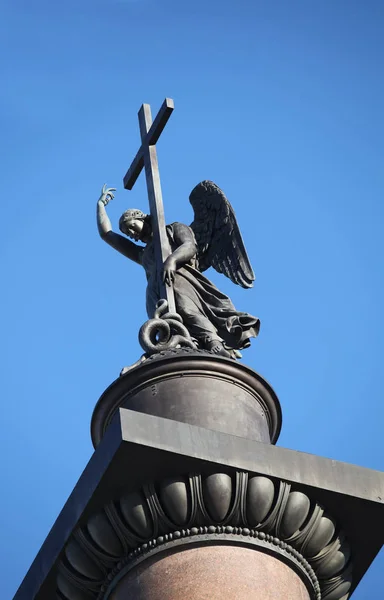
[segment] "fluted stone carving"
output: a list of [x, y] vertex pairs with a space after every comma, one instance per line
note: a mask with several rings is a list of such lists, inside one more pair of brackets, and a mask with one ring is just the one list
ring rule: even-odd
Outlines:
[[214, 539], [253, 547], [258, 550], [273, 553], [287, 562], [302, 576], [315, 600], [347, 600], [351, 584], [351, 561], [349, 544], [335, 522], [325, 509], [286, 482], [237, 471], [233, 476], [225, 473], [179, 477], [145, 485], [142, 490], [129, 493], [108, 504], [74, 533], [66, 547], [57, 580], [57, 598], [61, 600], [102, 600], [107, 589], [114, 585], [114, 579], [155, 552], [160, 552], [171, 545], [180, 546], [192, 541], [203, 544]]

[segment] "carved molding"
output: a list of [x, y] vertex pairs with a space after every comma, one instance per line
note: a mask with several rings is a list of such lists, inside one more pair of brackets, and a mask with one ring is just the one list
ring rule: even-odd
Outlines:
[[74, 533], [66, 547], [57, 578], [57, 598], [61, 600], [100, 600], [121, 575], [148, 556], [173, 546], [196, 542], [203, 544], [225, 539], [229, 543], [239, 543], [277, 555], [300, 573], [307, 586], [311, 586], [311, 596], [317, 600], [347, 600], [351, 584], [351, 564], [349, 544], [335, 522], [322, 507], [284, 481], [274, 481], [266, 477], [237, 472], [231, 476], [225, 473], [214, 473], [206, 476], [195, 474], [147, 484], [141, 490], [127, 494], [105, 506], [102, 511], [88, 519], [87, 523]]
[[257, 550], [274, 555], [285, 562], [301, 576], [315, 600], [321, 600], [320, 584], [312, 568], [302, 555], [288, 544], [271, 535], [241, 527], [210, 525], [178, 530], [151, 540], [132, 551], [125, 558], [118, 562], [115, 568], [109, 575], [111, 583], [103, 585], [98, 596], [98, 600], [108, 598], [109, 594], [126, 574], [144, 560], [157, 553], [189, 544], [200, 547], [206, 544], [223, 543], [229, 545], [238, 545], [252, 547]]

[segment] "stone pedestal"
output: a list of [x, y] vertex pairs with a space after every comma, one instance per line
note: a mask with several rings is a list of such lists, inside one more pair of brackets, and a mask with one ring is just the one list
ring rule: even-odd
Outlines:
[[274, 446], [281, 428], [281, 409], [275, 393], [262, 377], [239, 362], [200, 351], [182, 349], [164, 352], [129, 370], [105, 391], [96, 406], [90, 426], [95, 452], [13, 600], [215, 600], [347, 600], [380, 548], [384, 537], [378, 525], [383, 519], [384, 476], [376, 472]]
[[268, 443], [276, 443], [280, 432], [282, 419], [279, 400], [270, 385], [255, 371], [236, 361], [219, 357], [204, 351], [192, 351], [188, 349], [166, 351], [151, 357], [139, 366], [113, 382], [100, 398], [95, 408], [91, 424], [91, 437], [96, 448], [117, 411], [121, 407], [210, 429]]

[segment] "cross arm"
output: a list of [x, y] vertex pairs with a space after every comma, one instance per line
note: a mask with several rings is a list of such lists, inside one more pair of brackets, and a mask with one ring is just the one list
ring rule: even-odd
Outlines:
[[[147, 134], [142, 139], [142, 144], [124, 178], [124, 188], [130, 190], [132, 189], [140, 173], [144, 166], [144, 147], [148, 146], [155, 145], [159, 138], [174, 108], [174, 104], [172, 99], [166, 97], [158, 113]], [[144, 108], [147, 105], [143, 105]]]
[[142, 148], [140, 148], [135, 157], [132, 163], [123, 180], [124, 188], [130, 190], [132, 189], [140, 173], [144, 166], [144, 160]]

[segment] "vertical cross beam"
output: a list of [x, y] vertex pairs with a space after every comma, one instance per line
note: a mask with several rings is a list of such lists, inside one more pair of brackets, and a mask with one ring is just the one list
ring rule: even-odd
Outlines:
[[173, 100], [166, 98], [154, 122], [152, 119], [150, 105], [146, 104], [142, 105], [138, 114], [141, 138], [141, 146], [124, 178], [124, 187], [131, 190], [144, 165], [145, 171], [152, 226], [156, 265], [157, 269], [160, 298], [165, 298], [168, 303], [168, 307], [171, 312], [176, 312], [173, 286], [164, 284], [162, 280], [162, 276], [164, 261], [172, 253], [167, 235], [157, 155], [156, 143], [174, 107]]

